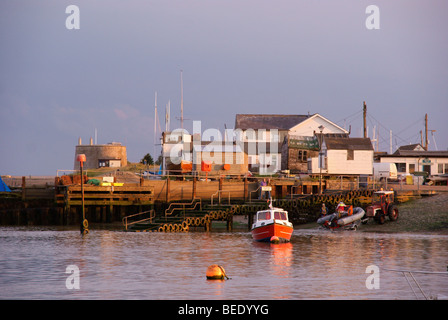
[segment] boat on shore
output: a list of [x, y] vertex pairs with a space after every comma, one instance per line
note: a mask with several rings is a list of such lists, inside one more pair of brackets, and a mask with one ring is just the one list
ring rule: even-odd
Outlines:
[[280, 208], [274, 208], [271, 201], [268, 209], [256, 212], [255, 221], [252, 226], [251, 231], [254, 241], [273, 242], [289, 242], [293, 231], [293, 225], [288, 219], [288, 212]]
[[318, 224], [327, 229], [333, 230], [341, 228], [348, 230], [356, 230], [365, 214], [365, 211], [359, 207], [347, 206], [343, 203], [339, 203], [334, 213], [321, 216], [317, 221]]

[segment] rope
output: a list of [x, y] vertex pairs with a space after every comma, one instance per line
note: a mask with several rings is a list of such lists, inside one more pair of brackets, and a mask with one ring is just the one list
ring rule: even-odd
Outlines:
[[232, 279], [230, 278], [226, 275], [225, 271], [222, 266], [218, 265], [218, 266], [223, 274], [223, 275], [227, 280]]

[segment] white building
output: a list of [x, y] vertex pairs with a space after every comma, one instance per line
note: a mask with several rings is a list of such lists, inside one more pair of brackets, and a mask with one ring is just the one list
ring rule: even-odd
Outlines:
[[320, 164], [322, 167], [322, 174], [329, 175], [373, 175], [373, 158], [374, 150], [370, 138], [335, 138], [324, 136], [320, 156], [311, 158], [308, 159], [308, 174], [321, 174]]
[[282, 147], [285, 140], [289, 142], [289, 137], [298, 137], [306, 140], [315, 137], [315, 133], [320, 133], [320, 129], [323, 128], [322, 134], [339, 134], [348, 135], [347, 131], [319, 114], [309, 115], [289, 115], [267, 114], [237, 114], [235, 122], [235, 131], [239, 131], [240, 135], [235, 139], [244, 145], [244, 150], [248, 155], [249, 169], [254, 169], [259, 170], [260, 174], [265, 174], [274, 173], [282, 168]]
[[418, 144], [419, 145], [404, 146], [400, 147], [394, 154], [382, 155], [379, 156], [379, 162], [394, 163], [396, 164], [398, 174], [401, 175], [413, 174], [416, 172], [425, 172], [429, 175], [435, 176], [438, 175], [448, 174], [448, 151], [425, 151], [422, 146]]

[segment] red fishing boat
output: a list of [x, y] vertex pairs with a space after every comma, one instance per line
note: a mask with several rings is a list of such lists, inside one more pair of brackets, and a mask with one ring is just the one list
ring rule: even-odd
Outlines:
[[293, 231], [293, 227], [292, 223], [288, 219], [288, 212], [280, 208], [274, 208], [271, 203], [269, 209], [258, 211], [255, 217], [255, 221], [252, 226], [251, 232], [254, 240], [258, 241], [275, 242], [289, 242]]

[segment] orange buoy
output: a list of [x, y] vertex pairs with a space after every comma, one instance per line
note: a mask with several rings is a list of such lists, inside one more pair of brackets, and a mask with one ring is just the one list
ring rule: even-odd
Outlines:
[[208, 267], [206, 273], [206, 278], [209, 280], [222, 280], [226, 278], [228, 278], [225, 273], [225, 271], [223, 267], [218, 265], [212, 265]]
[[279, 243], [280, 241], [280, 240], [277, 236], [273, 236], [270, 238], [270, 242], [273, 243]]

